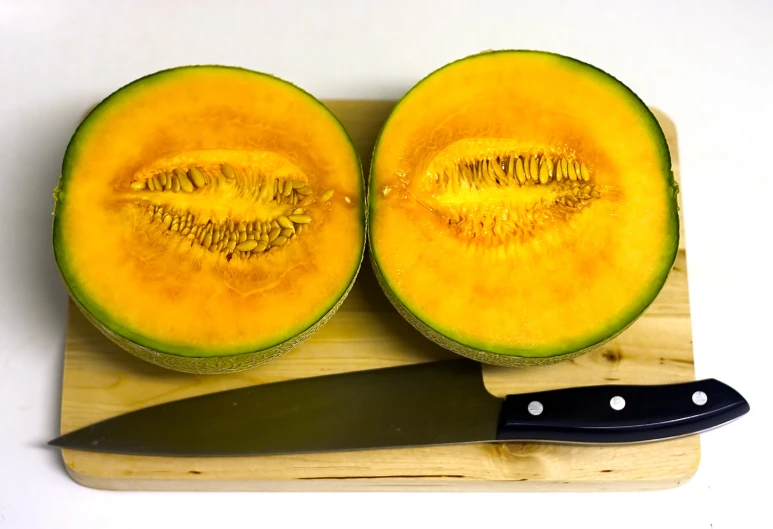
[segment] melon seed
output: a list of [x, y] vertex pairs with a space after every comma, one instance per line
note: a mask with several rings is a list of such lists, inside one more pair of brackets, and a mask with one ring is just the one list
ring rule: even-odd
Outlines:
[[247, 236], [246, 232], [239, 232], [238, 242], [241, 243], [246, 241], [247, 240]]
[[269, 232], [268, 237], [269, 242], [273, 242], [280, 234], [281, 230], [278, 226]]
[[280, 246], [284, 245], [287, 241], [287, 237], [283, 236], [280, 236], [276, 238], [271, 242], [272, 246]]
[[212, 241], [213, 237], [211, 232], [207, 232], [205, 236], [204, 237], [202, 244], [205, 248], [207, 248], [212, 245]]
[[229, 240], [226, 246], [227, 247], [229, 251], [233, 252], [235, 250], [237, 243], [235, 240]]
[[162, 187], [165, 187], [168, 181], [168, 180], [167, 176], [165, 172], [160, 172], [158, 176], [158, 179]]
[[297, 224], [307, 224], [311, 222], [311, 217], [307, 215], [303, 215], [300, 214], [296, 215], [291, 215], [289, 218], [290, 221]]
[[506, 170], [507, 175], [511, 177], [514, 175], [515, 167], [515, 158], [514, 156], [510, 156], [508, 161], [507, 172]]
[[162, 225], [163, 225], [165, 229], [169, 229], [170, 226], [172, 221], [172, 216], [168, 213], [163, 217], [162, 221]]
[[292, 228], [293, 224], [287, 216], [281, 215], [276, 219], [280, 227], [285, 228]]
[[294, 189], [298, 189], [303, 187], [306, 185], [305, 182], [304, 182], [300, 180], [296, 180], [292, 181], [292, 188]]
[[525, 182], [526, 178], [523, 162], [519, 156], [516, 160], [516, 167], [515, 165], [516, 175], [517, 179], [522, 186]]
[[288, 238], [295, 233], [294, 229], [289, 228], [285, 228], [281, 230], [280, 235]]
[[539, 180], [541, 184], [547, 184], [549, 180], [549, 172], [547, 163], [543, 163], [540, 168], [539, 171]]
[[592, 192], [591, 190], [590, 196], [594, 198], [599, 198], [601, 195], [599, 191], [593, 190]]
[[256, 247], [258, 243], [254, 240], [246, 240], [236, 245], [236, 250], [241, 251], [248, 252], [252, 250]]
[[152, 180], [154, 187], [155, 190], [162, 190], [163, 187], [160, 182], [157, 176], [153, 176]]
[[569, 177], [572, 181], [576, 181], [578, 179], [577, 177], [577, 173], [575, 169], [575, 165], [573, 163], [569, 162], [568, 163], [568, 171]]
[[584, 181], [589, 181], [590, 174], [588, 169], [583, 162], [581, 165], [580, 163], [580, 172], [581, 176]]
[[306, 196], [311, 194], [312, 192], [311, 188], [307, 187], [309, 186], [305, 186], [296, 190], [299, 194]]
[[222, 173], [225, 177], [230, 179], [235, 178], [235, 172], [233, 168], [229, 164], [225, 163], [224, 163], [222, 164], [221, 165], [221, 171]]
[[296, 208], [296, 209], [292, 211], [292, 215], [301, 215], [304, 213], [304, 209], [302, 208]]
[[562, 167], [561, 160], [557, 160], [554, 167], [554, 175], [557, 182], [561, 182], [563, 180], [564, 176], [562, 169]]
[[491, 162], [491, 166], [493, 169], [494, 173], [498, 178], [500, 183], [506, 182], [506, 175], [499, 162], [492, 160]]
[[203, 187], [205, 184], [205, 180], [203, 174], [197, 168], [193, 167], [189, 169], [188, 174], [193, 183], [197, 187]]
[[259, 236], [259, 240], [264, 241], [268, 243], [269, 241], [269, 236], [267, 233], [263, 233]]
[[304, 229], [304, 227], [307, 225], [303, 224], [301, 224], [297, 226], [296, 230], [296, 234], [301, 234]]
[[539, 177], [539, 168], [538, 161], [536, 156], [531, 156], [529, 169], [528, 173], [532, 180], [537, 181]]
[[260, 240], [262, 241], [258, 241], [257, 240], [255, 248], [251, 251], [254, 253], [264, 252], [268, 245], [268, 241], [264, 241]]
[[332, 197], [334, 193], [334, 189], [330, 188], [332, 189], [328, 189], [322, 196], [320, 200], [324, 202], [328, 200]]
[[293, 184], [291, 180], [286, 180], [284, 184], [283, 193], [284, 196], [289, 196], [291, 193], [293, 189]]
[[144, 181], [135, 181], [130, 184], [131, 189], [134, 190], [142, 190], [146, 188], [146, 182]]
[[185, 192], [192, 192], [194, 188], [193, 185], [185, 173], [178, 169], [176, 173], [179, 179], [181, 189]]
[[179, 179], [176, 175], [172, 175], [171, 180], [172, 178], [172, 191], [175, 192], [179, 192], [181, 188]]

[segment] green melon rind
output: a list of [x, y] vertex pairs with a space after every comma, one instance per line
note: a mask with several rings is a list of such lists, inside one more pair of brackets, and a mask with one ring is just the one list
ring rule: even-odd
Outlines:
[[[246, 370], [282, 356], [302, 343], [318, 330], [333, 316], [349, 294], [361, 269], [366, 247], [368, 210], [367, 192], [363, 168], [352, 138], [337, 116], [325, 105], [314, 96], [292, 83], [269, 74], [236, 67], [216, 65], [201, 65], [180, 67], [162, 70], [138, 79], [116, 90], [93, 108], [77, 127], [65, 152], [61, 176], [54, 192], [53, 233], [53, 251], [60, 276], [70, 297], [87, 319], [109, 339], [131, 354], [156, 365], [181, 372], [204, 374], [228, 373]], [[208, 356], [181, 354], [193, 351], [200, 352], [200, 349], [154, 341], [135, 332], [124, 328], [110, 313], [93, 302], [75, 287], [80, 281], [79, 276], [71, 271], [64, 252], [60, 224], [64, 215], [61, 205], [66, 198], [67, 178], [74, 162], [81, 141], [80, 134], [86, 134], [92, 119], [109, 107], [108, 103], [114, 100], [119, 101], [146, 83], [160, 81], [167, 75], [195, 68], [222, 69], [265, 77], [289, 86], [312, 100], [327, 112], [333, 124], [337, 125], [347, 140], [360, 176], [361, 192], [362, 199], [360, 205], [362, 225], [361, 251], [350, 280], [338, 296], [334, 304], [313, 318], [314, 322], [305, 329], [297, 332], [290, 330], [292, 336], [268, 347], [257, 350]], [[110, 326], [122, 329], [120, 334]]]
[[573, 66], [588, 69], [608, 82], [612, 82], [624, 90], [632, 101], [642, 112], [643, 119], [648, 122], [653, 141], [658, 145], [664, 172], [668, 174], [665, 182], [670, 189], [672, 204], [672, 223], [671, 252], [664, 255], [662, 273], [653, 279], [652, 286], [641, 298], [641, 302], [613, 321], [609, 322], [605, 329], [592, 337], [583, 339], [585, 343], [568, 345], [559, 349], [566, 352], [505, 350], [498, 346], [486, 348], [488, 344], [476, 343], [472, 340], [466, 344], [444, 332], [431, 326], [431, 322], [424, 321], [403, 303], [379, 268], [377, 247], [372, 242], [372, 222], [368, 227], [368, 243], [370, 247], [370, 262], [380, 286], [391, 303], [404, 319], [431, 341], [457, 354], [488, 364], [511, 367], [556, 364], [584, 355], [602, 346], [617, 337], [637, 321], [653, 303], [662, 289], [677, 258], [680, 234], [680, 223], [677, 198], [678, 189], [671, 166], [670, 150], [661, 127], [649, 108], [629, 87], [613, 76], [597, 67], [573, 58], [554, 53], [530, 50], [493, 50], [465, 57], [450, 63], [430, 73], [413, 86], [401, 99], [393, 109], [381, 129], [375, 143], [371, 164], [371, 176], [368, 187], [369, 215], [376, 215], [377, 204], [371, 195], [374, 191], [373, 174], [377, 160], [379, 142], [391, 119], [398, 111], [402, 102], [408, 99], [411, 93], [420, 87], [425, 80], [445, 69], [467, 60], [491, 54], [527, 53], [542, 55], [564, 60]]

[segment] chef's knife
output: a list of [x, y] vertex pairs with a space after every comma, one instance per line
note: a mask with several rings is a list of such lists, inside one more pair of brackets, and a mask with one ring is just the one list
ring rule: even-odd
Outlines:
[[359, 450], [451, 444], [514, 441], [609, 444], [655, 441], [698, 433], [724, 424], [750, 411], [748, 403], [736, 390], [714, 379], [666, 385], [608, 385], [572, 388], [513, 395], [500, 399], [485, 391], [480, 363], [461, 359], [285, 381], [214, 393], [166, 403], [124, 414], [63, 435], [49, 443], [58, 447], [101, 452], [162, 456], [237, 456]]

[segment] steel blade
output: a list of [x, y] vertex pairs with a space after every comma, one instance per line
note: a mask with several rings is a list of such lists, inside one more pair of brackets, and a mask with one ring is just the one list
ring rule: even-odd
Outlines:
[[237, 456], [339, 451], [478, 442], [496, 440], [497, 418], [503, 401], [487, 392], [483, 383], [480, 363], [461, 359], [286, 381], [214, 393], [153, 406], [112, 418], [66, 434], [49, 443], [57, 447], [112, 453], [165, 456]]

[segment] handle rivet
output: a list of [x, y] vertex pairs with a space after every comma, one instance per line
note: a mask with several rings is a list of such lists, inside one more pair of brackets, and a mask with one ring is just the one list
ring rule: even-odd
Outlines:
[[536, 416], [540, 415], [543, 411], [543, 406], [541, 402], [537, 401], [533, 401], [528, 404], [527, 410], [528, 409], [529, 414]]
[[610, 405], [613, 410], [619, 411], [623, 409], [625, 407], [626, 403], [624, 398], [620, 396], [614, 396], [610, 401]]
[[692, 396], [692, 400], [695, 404], [699, 406], [703, 406], [707, 402], [708, 398], [705, 392], [701, 391], [695, 391]]

